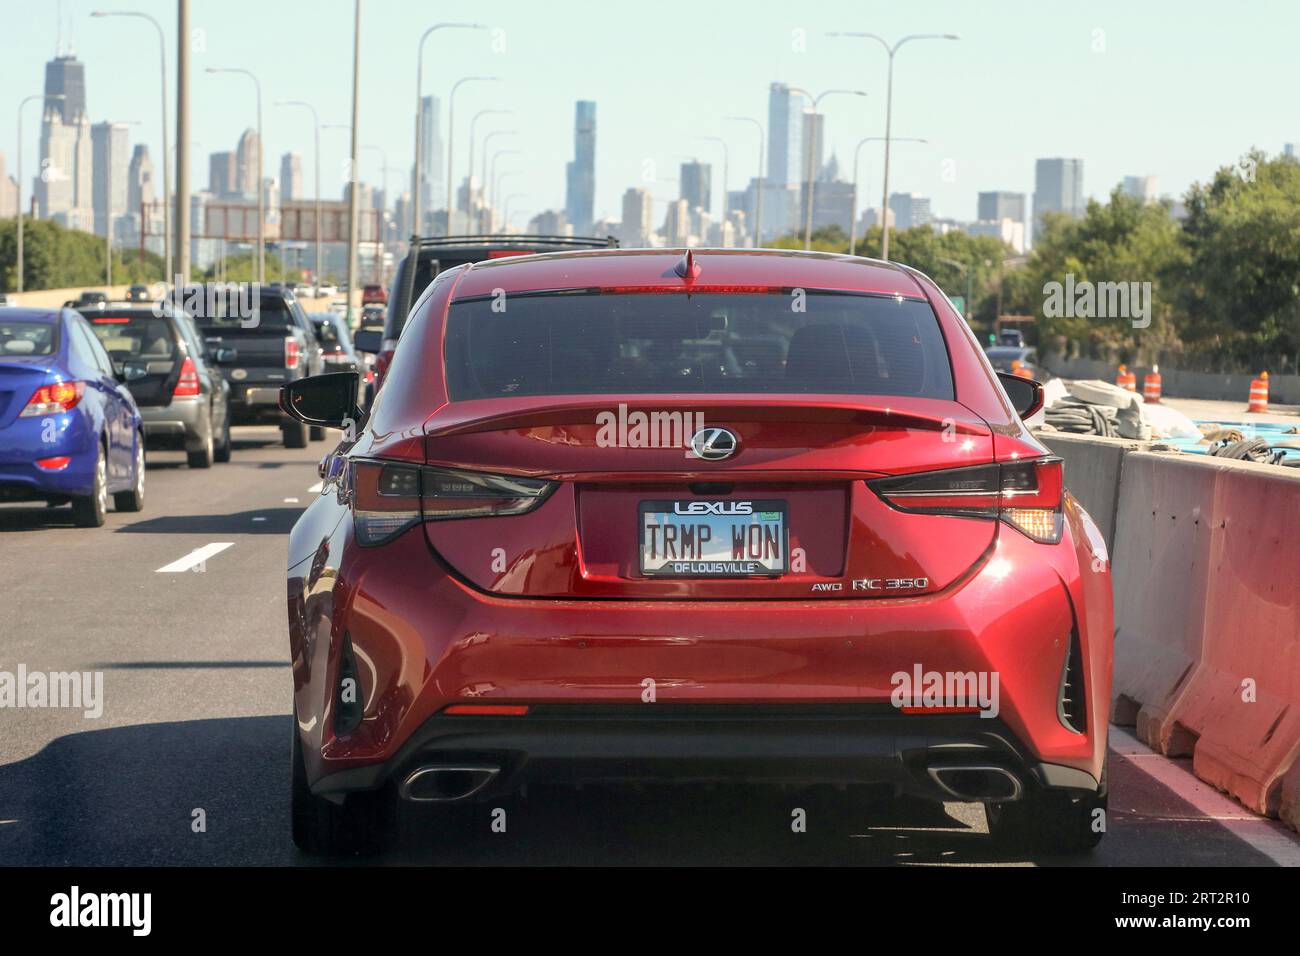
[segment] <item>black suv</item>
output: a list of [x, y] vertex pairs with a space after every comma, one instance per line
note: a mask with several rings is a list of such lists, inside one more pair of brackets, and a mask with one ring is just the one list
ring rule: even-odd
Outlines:
[[324, 429], [307, 426], [284, 415], [279, 408], [279, 388], [286, 383], [321, 373], [324, 369], [322, 349], [311, 322], [295, 296], [286, 289], [239, 283], [211, 283], [187, 286], [175, 293], [182, 307], [192, 315], [210, 347], [222, 350], [222, 371], [231, 388], [231, 407], [233, 424], [278, 424], [286, 448], [304, 448], [310, 440], [324, 439]]
[[375, 349], [372, 337], [357, 335], [356, 342], [359, 351], [377, 351], [375, 366], [375, 391], [379, 389], [391, 361], [411, 306], [439, 273], [458, 266], [502, 257], [580, 249], [615, 248], [619, 243], [612, 237], [572, 237], [549, 235], [476, 235], [412, 239], [411, 250], [398, 266], [391, 287], [382, 340]]

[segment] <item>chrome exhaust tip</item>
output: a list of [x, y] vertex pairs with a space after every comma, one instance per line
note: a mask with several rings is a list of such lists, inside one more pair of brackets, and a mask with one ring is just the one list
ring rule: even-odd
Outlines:
[[465, 799], [477, 793], [489, 784], [500, 772], [500, 768], [492, 766], [444, 765], [431, 765], [418, 768], [410, 773], [400, 785], [399, 794], [402, 799], [414, 802], [452, 802]]
[[996, 803], [1009, 802], [1019, 799], [1023, 793], [1023, 784], [1017, 776], [1005, 768], [992, 765], [945, 765], [928, 767], [927, 772], [934, 782], [945, 792], [957, 800], [964, 802], [991, 802]]

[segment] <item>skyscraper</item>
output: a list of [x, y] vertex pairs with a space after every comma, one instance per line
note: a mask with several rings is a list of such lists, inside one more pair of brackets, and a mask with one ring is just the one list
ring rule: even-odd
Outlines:
[[648, 247], [651, 230], [652, 197], [648, 189], [632, 187], [625, 191], [622, 202], [621, 242], [625, 247]]
[[1082, 159], [1058, 158], [1036, 160], [1035, 188], [1033, 199], [1034, 229], [1035, 235], [1041, 227], [1044, 214], [1048, 212], [1063, 212], [1074, 218], [1080, 217], [1084, 210], [1082, 194], [1083, 163]]
[[140, 214], [142, 204], [150, 204], [155, 200], [154, 183], [154, 173], [147, 146], [143, 144], [136, 144], [128, 169], [127, 210], [128, 214]]
[[575, 109], [575, 138], [574, 159], [567, 164], [566, 203], [566, 216], [575, 233], [587, 233], [592, 227], [594, 208], [594, 180], [596, 121], [596, 105], [594, 101], [577, 101]]
[[895, 228], [902, 230], [930, 224], [931, 218], [930, 199], [914, 193], [892, 193], [889, 198], [889, 208], [894, 217]]
[[93, 227], [92, 147], [89, 120], [87, 116], [84, 65], [72, 55], [59, 55], [46, 64], [44, 92], [49, 96], [61, 95], [63, 99], [46, 99], [43, 113], [40, 148], [40, 172], [34, 184], [40, 217], [53, 219], [70, 228], [89, 229]]
[[420, 186], [421, 204], [426, 212], [432, 209], [435, 198], [445, 195], [445, 185], [442, 181], [444, 150], [440, 132], [440, 102], [436, 96], [423, 96], [421, 103], [421, 182]]
[[236, 193], [236, 179], [235, 154], [228, 151], [210, 153], [209, 159], [209, 192], [218, 198], [227, 198]]
[[289, 152], [282, 155], [280, 169], [280, 196], [282, 201], [291, 201], [305, 198], [304, 193], [302, 159], [301, 154]]
[[824, 160], [824, 114], [814, 113], [810, 110], [804, 110], [801, 119], [803, 134], [803, 148], [801, 155], [799, 183], [806, 183], [809, 178], [815, 178], [822, 168]]
[[769, 95], [768, 126], [767, 177], [768, 182], [782, 186], [798, 183], [802, 167], [802, 96], [792, 93], [786, 84], [773, 82], [770, 86]]
[[680, 164], [680, 198], [686, 201], [689, 210], [703, 209], [707, 213], [711, 208], [711, 165], [697, 161], [691, 161]]
[[127, 213], [129, 152], [128, 127], [123, 123], [102, 122], [92, 126], [93, 170], [93, 197], [94, 231], [102, 237], [115, 232], [117, 220]]
[[1154, 203], [1157, 199], [1157, 180], [1155, 176], [1125, 176], [1122, 185], [1124, 193], [1139, 199], [1146, 203]]
[[256, 199], [259, 181], [261, 177], [259, 141], [256, 131], [250, 128], [241, 135], [236, 152], [235, 177], [235, 193]]
[[978, 193], [977, 220], [987, 222], [995, 222], [1005, 219], [1025, 223], [1026, 196], [1022, 193], [999, 191], [987, 191]]
[[19, 202], [18, 182], [6, 172], [4, 155], [0, 153], [0, 218], [14, 218], [17, 214]]

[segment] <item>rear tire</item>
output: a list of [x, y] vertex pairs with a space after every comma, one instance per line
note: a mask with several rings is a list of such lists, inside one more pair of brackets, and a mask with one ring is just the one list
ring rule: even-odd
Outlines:
[[138, 435], [137, 440], [137, 447], [135, 461], [135, 480], [133, 488], [128, 491], [114, 493], [114, 509], [119, 512], [140, 512], [143, 508], [144, 501], [145, 467], [144, 440], [143, 435]]
[[1107, 765], [1103, 765], [1100, 791], [1095, 794], [1074, 795], [1060, 791], [1043, 791], [1026, 794], [1021, 800], [1009, 803], [985, 805], [986, 818], [991, 838], [999, 847], [1010, 850], [1027, 850], [1051, 853], [1082, 853], [1091, 851], [1100, 843], [1106, 832], [1108, 799]]
[[311, 441], [321, 441], [325, 439], [326, 435], [324, 427], [320, 426], [310, 426], [309, 431], [309, 437]]
[[231, 433], [231, 429], [228, 412], [225, 421], [223, 425], [221, 442], [214, 447], [214, 461], [218, 463], [228, 463], [231, 459], [232, 454]]
[[284, 447], [294, 449], [307, 447], [308, 441], [308, 426], [299, 422], [289, 422], [281, 425], [281, 429]]
[[305, 761], [296, 718], [293, 727], [291, 801], [292, 837], [296, 846], [305, 853], [331, 855], [380, 853], [391, 844], [396, 830], [396, 795], [388, 785], [376, 791], [365, 791], [348, 794], [342, 806], [312, 794], [306, 780]]
[[97, 455], [91, 494], [87, 496], [72, 496], [72, 510], [75, 523], [81, 527], [100, 527], [105, 523], [107, 510], [107, 477], [106, 454], [103, 445], [97, 445]]
[[202, 447], [197, 450], [187, 450], [187, 466], [194, 469], [207, 469], [212, 466], [215, 454], [213, 437], [211, 433], [211, 428], [209, 422], [209, 430]]

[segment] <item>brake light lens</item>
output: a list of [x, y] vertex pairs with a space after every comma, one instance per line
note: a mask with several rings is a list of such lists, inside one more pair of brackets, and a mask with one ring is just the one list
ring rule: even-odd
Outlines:
[[408, 464], [358, 460], [350, 464], [347, 490], [352, 502], [357, 541], [364, 546], [382, 544], [422, 521], [523, 514], [538, 506], [557, 485], [545, 480]]
[[74, 408], [81, 400], [84, 395], [85, 383], [80, 381], [58, 382], [42, 386], [35, 391], [18, 417], [32, 417], [62, 414]]
[[284, 367], [287, 369], [296, 369], [299, 364], [301, 356], [299, 343], [293, 336], [286, 336], [284, 342]]
[[46, 471], [59, 471], [65, 469], [70, 463], [72, 459], [68, 456], [57, 456], [52, 458], [39, 459], [35, 461], [35, 465], [39, 468]]
[[444, 708], [443, 713], [449, 715], [500, 716], [527, 716], [529, 709], [528, 705], [486, 705], [454, 704]]
[[867, 484], [889, 504], [901, 512], [1000, 519], [1035, 541], [1046, 543], [1059, 543], [1063, 528], [1063, 465], [1060, 458], [1047, 458], [991, 464], [873, 480]]
[[190, 357], [186, 357], [182, 365], [180, 375], [176, 386], [173, 392], [173, 397], [191, 397], [200, 395], [200, 383], [195, 364]]

